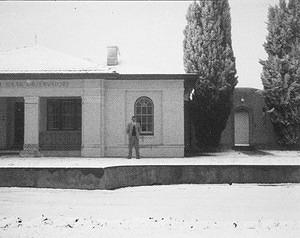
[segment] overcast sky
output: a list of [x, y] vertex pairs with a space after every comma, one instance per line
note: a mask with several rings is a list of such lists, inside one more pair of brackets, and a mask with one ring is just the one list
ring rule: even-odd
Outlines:
[[[163, 2], [159, 1], [105, 2], [71, 2], [0, 2], [0, 50], [7, 50], [34, 44], [34, 36], [37, 35], [39, 45], [64, 52], [74, 56], [91, 59], [96, 62], [103, 60], [103, 49], [109, 45], [119, 45], [121, 53], [126, 52], [130, 59], [140, 60], [137, 55], [141, 55], [149, 60], [160, 58], [166, 59], [172, 68], [183, 69], [183, 32], [186, 22], [185, 15], [190, 2], [184, 1], [169, 1]], [[251, 87], [262, 88], [260, 77], [262, 68], [257, 60], [267, 58], [262, 45], [265, 41], [268, 6], [276, 4], [279, 0], [229, 0], [231, 8], [232, 26], [232, 38], [239, 79], [238, 87]]]

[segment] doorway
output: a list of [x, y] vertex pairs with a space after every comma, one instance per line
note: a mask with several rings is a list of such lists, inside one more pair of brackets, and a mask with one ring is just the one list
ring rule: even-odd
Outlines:
[[248, 146], [250, 145], [249, 138], [249, 129], [250, 131], [249, 122], [249, 114], [247, 111], [243, 110], [244, 111], [239, 111], [235, 112], [234, 117], [234, 142], [235, 146]]
[[12, 146], [16, 149], [21, 149], [23, 148], [24, 140], [24, 102], [15, 102], [15, 112], [14, 125], [15, 129], [14, 136], [14, 146]]

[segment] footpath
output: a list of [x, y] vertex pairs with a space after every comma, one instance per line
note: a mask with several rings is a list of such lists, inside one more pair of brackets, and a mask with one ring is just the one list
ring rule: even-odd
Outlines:
[[300, 165], [300, 151], [288, 151], [270, 150], [248, 151], [237, 151], [229, 150], [231, 151], [212, 153], [204, 153], [198, 156], [193, 157], [175, 158], [142, 158], [138, 160], [133, 157], [133, 159], [121, 158], [94, 158], [72, 157], [22, 157], [10, 155], [4, 155], [0, 156], [0, 168], [14, 168], [18, 167], [27, 168], [45, 168], [49, 167], [56, 168], [77, 168], [81, 167], [90, 168], [101, 168], [117, 166], [152, 165]]

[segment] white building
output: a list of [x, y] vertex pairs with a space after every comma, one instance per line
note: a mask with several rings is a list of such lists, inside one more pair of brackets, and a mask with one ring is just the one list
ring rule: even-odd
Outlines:
[[140, 71], [139, 73], [126, 71], [119, 60], [119, 52], [117, 47], [108, 47], [107, 65], [101, 66], [88, 61], [75, 58], [38, 46], [33, 46], [0, 53], [0, 149], [5, 150], [19, 149], [22, 155], [105, 157], [126, 157], [128, 152], [127, 139], [125, 128], [132, 115], [136, 115], [142, 126], [142, 136], [140, 141], [142, 157], [184, 157], [184, 79], [189, 76], [185, 74], [151, 72]]

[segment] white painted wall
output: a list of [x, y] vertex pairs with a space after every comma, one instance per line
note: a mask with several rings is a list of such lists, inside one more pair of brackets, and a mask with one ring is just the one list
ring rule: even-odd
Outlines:
[[130, 121], [131, 117], [134, 113], [134, 104], [137, 99], [142, 96], [150, 97], [154, 104], [154, 136], [142, 136], [140, 140], [141, 150], [141, 157], [182, 157], [184, 152], [184, 107], [183, 92], [184, 90], [183, 81], [179, 80], [112, 80], [106, 80], [104, 84], [105, 92], [105, 134], [104, 138], [105, 144], [105, 156], [117, 156], [125, 157], [128, 152], [128, 144], [126, 132], [126, 126]]
[[[39, 111], [35, 111], [40, 120], [33, 125], [28, 120], [30, 116], [27, 111], [27, 126], [25, 123], [25, 139], [29, 139], [30, 134], [33, 130], [37, 132], [46, 130], [46, 104], [45, 97], [64, 97], [81, 96], [83, 100], [82, 133], [82, 156], [93, 157], [111, 156], [126, 157], [128, 152], [128, 145], [126, 131], [126, 126], [134, 112], [134, 103], [139, 97], [144, 96], [151, 98], [154, 104], [154, 136], [143, 136], [140, 141], [142, 157], [183, 157], [184, 153], [184, 101], [183, 97], [184, 89], [183, 80], [166, 80], [162, 79], [150, 80], [115, 80], [93, 79], [67, 80], [54, 80], [60, 86], [40, 86], [41, 80], [35, 80], [34, 84], [30, 81], [22, 80], [8, 81], [0, 80], [0, 93], [1, 97], [36, 97], [39, 101]], [[46, 83], [53, 81], [53, 80], [46, 80]], [[28, 132], [29, 124], [31, 124], [31, 128]]]
[[173, 145], [184, 144], [184, 102], [183, 98], [184, 94], [183, 84], [182, 87], [173, 88], [169, 90], [164, 90], [163, 99], [163, 106], [162, 110], [163, 118], [163, 123], [164, 127], [163, 132], [163, 143], [167, 145]]

